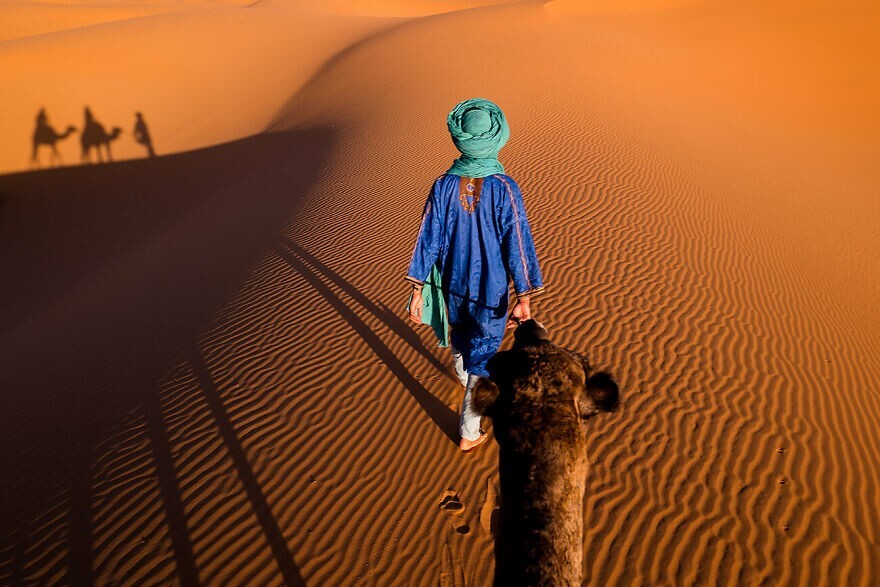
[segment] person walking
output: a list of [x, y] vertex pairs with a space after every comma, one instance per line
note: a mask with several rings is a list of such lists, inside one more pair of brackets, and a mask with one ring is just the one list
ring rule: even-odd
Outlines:
[[[413, 284], [408, 316], [415, 323], [431, 322], [442, 343], [446, 329], [437, 325], [437, 316], [448, 319], [455, 370], [465, 390], [460, 416], [460, 450], [468, 451], [484, 442], [487, 436], [480, 426], [480, 417], [472, 409], [472, 391], [478, 377], [488, 375], [485, 364], [497, 352], [506, 329], [531, 318], [531, 298], [545, 290], [520, 188], [506, 173], [497, 155], [509, 138], [509, 128], [503, 112], [489, 100], [475, 98], [458, 103], [448, 116], [447, 125], [454, 144], [461, 154], [446, 173], [436, 179], [425, 204], [412, 258], [405, 279]], [[429, 318], [423, 311], [427, 297], [436, 310], [435, 292], [442, 295], [439, 305], [445, 305], [446, 312], [431, 311]], [[512, 280], [517, 300], [508, 316], [509, 285]], [[422, 292], [427, 281], [430, 287]]]

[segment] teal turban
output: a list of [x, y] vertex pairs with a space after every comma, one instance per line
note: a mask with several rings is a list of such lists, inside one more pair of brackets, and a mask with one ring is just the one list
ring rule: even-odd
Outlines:
[[497, 158], [498, 153], [508, 140], [510, 132], [505, 116], [498, 106], [486, 99], [474, 98], [459, 103], [449, 114], [447, 124], [453, 142], [462, 155], [455, 161], [447, 173], [468, 177], [484, 177], [497, 173], [504, 173], [504, 168]]

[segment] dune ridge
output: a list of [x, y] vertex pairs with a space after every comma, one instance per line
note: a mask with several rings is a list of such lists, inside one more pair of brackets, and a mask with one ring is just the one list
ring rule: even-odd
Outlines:
[[[534, 304], [556, 340], [615, 373], [626, 396], [621, 412], [591, 422], [584, 569], [589, 584], [873, 584], [880, 575], [877, 433], [880, 418], [877, 293], [878, 233], [874, 223], [876, 121], [864, 108], [813, 119], [824, 104], [861, 102], [838, 76], [826, 64], [786, 69], [797, 48], [813, 49], [796, 33], [770, 63], [750, 68], [749, 56], [771, 48], [779, 32], [822, 29], [814, 6], [791, 24], [757, 2], [721, 9], [685, 3], [634, 3], [632, 10], [570, 10], [572, 2], [494, 6], [401, 21], [390, 27], [337, 29], [308, 76], [289, 78], [255, 108], [269, 133], [230, 145], [149, 161], [0, 177], [0, 191], [19, 231], [0, 232], [17, 289], [4, 294], [24, 309], [0, 349], [18, 392], [4, 403], [19, 416], [41, 417], [47, 433], [4, 420], [3, 468], [21, 473], [0, 499], [8, 525], [0, 535], [0, 583], [83, 582], [215, 584], [491, 584], [493, 539], [484, 519], [497, 459], [494, 443], [462, 456], [453, 443], [461, 390], [432, 335], [405, 323], [403, 275], [426, 191], [455, 155], [445, 131], [445, 113], [464, 96], [481, 95], [501, 103], [514, 131], [501, 159], [523, 190], [549, 292]], [[131, 203], [96, 214], [28, 200], [66, 183], [81, 186], [69, 196], [110, 203], [126, 191], [126, 173], [143, 180], [141, 220], [129, 237], [93, 234], [97, 223], [125, 223]], [[72, 353], [67, 342], [107, 311], [90, 296], [96, 282], [115, 284], [114, 326]], [[36, 228], [47, 211], [62, 212], [79, 246], [65, 257]], [[51, 295], [10, 247], [35, 247], [68, 288]], [[81, 273], [93, 252], [114, 241], [124, 245], [90, 273]], [[132, 296], [137, 281], [118, 283], [120, 266], [146, 274], [148, 295]], [[477, 19], [492, 23], [492, 33], [450, 43]], [[439, 506], [447, 492], [458, 495], [466, 510], [456, 517]], [[826, 62], [839, 62], [865, 40], [857, 35]], [[855, 14], [839, 12], [843, 30], [858, 31]], [[71, 412], [47, 419], [53, 400]], [[25, 335], [35, 338], [30, 349], [13, 345]], [[65, 334], [41, 340], [59, 322]], [[759, 16], [770, 23], [765, 31], [750, 24]], [[731, 52], [748, 32], [747, 51]], [[718, 31], [710, 43], [699, 30]]]
[[[787, 415], [798, 419], [795, 429], [815, 451], [822, 444], [798, 429], [807, 421], [812, 428], [825, 412], [798, 413], [804, 407], [795, 395], [800, 388], [820, 394], [816, 380], [796, 369], [822, 369], [822, 360], [813, 352], [799, 352], [807, 333], [826, 338], [827, 349], [845, 347], [854, 352], [850, 363], [870, 367], [876, 373], [876, 360], [870, 357], [876, 327], [844, 316], [847, 308], [833, 308], [823, 291], [836, 290], [840, 281], [818, 272], [831, 269], [823, 260], [799, 255], [784, 230], [773, 233], [760, 224], [748, 230], [754, 211], [738, 208], [743, 196], [705, 174], [644, 163], [656, 154], [659, 146], [650, 143], [629, 157], [635, 163], [628, 169], [624, 155], [602, 165], [598, 189], [563, 197], [569, 183], [576, 183], [564, 177], [552, 177], [557, 194], [544, 208], [535, 187], [546, 183], [547, 173], [560, 159], [574, 169], [586, 164], [581, 158], [572, 166], [566, 153], [589, 153], [589, 164], [598, 159], [596, 145], [587, 143], [588, 149], [560, 140], [560, 126], [531, 112], [540, 130], [528, 136], [528, 115], [518, 117], [525, 142], [537, 141], [530, 151], [540, 154], [543, 163], [530, 184], [528, 162], [521, 182], [532, 196], [528, 201], [539, 239], [547, 239], [540, 251], [546, 260], [549, 283], [560, 282], [553, 272], [566, 277], [561, 287], [578, 291], [577, 284], [590, 283], [594, 296], [605, 304], [593, 316], [573, 316], [555, 303], [552, 294], [540, 305], [548, 315], [569, 326], [574, 345], [597, 335], [590, 326], [598, 315], [604, 324], [626, 323], [633, 319], [632, 333], [656, 332], [638, 345], [621, 328], [601, 347], [611, 366], [626, 360], [626, 355], [656, 356], [657, 350], [672, 346], [640, 372], [635, 364], [628, 367], [645, 378], [645, 369], [661, 372], [681, 386], [682, 399], [663, 408], [648, 402], [638, 405], [639, 410], [658, 410], [675, 422], [675, 430], [659, 434], [667, 444], [680, 431], [685, 439], [661, 449], [654, 448], [657, 438], [628, 438], [620, 447], [640, 446], [654, 456], [637, 452], [637, 459], [651, 463], [628, 478], [640, 492], [621, 493], [621, 508], [643, 512], [643, 522], [611, 512], [608, 519], [627, 520], [632, 526], [595, 527], [593, 536], [611, 535], [620, 549], [620, 532], [628, 532], [631, 549], [645, 544], [644, 532], [657, 523], [656, 506], [631, 507], [640, 500], [660, 502], [647, 473], [671, 454], [691, 455], [698, 446], [702, 453], [719, 443], [717, 450], [673, 473], [673, 461], [661, 468], [661, 481], [653, 484], [671, 491], [691, 507], [683, 507], [678, 501], [669, 502], [662, 517], [672, 516], [674, 522], [659, 536], [664, 549], [658, 556], [652, 552], [609, 552], [611, 542], [600, 542], [587, 557], [606, 573], [597, 578], [602, 581], [627, 580], [637, 575], [655, 581], [674, 576], [682, 581], [737, 582], [781, 577], [785, 583], [796, 579], [791, 575], [796, 565], [786, 564], [799, 540], [811, 541], [808, 557], [822, 542], [810, 531], [814, 523], [826, 527], [828, 520], [812, 520], [823, 516], [821, 504], [836, 500], [832, 488], [844, 477], [853, 502], [871, 503], [870, 485], [843, 471], [863, 471], [854, 461], [850, 467], [835, 469], [839, 479], [819, 483], [821, 495], [801, 495], [808, 508], [786, 497], [792, 493], [792, 474], [809, 486], [828, 477], [800, 461], [790, 473], [781, 454], [790, 454], [789, 440], [777, 431]], [[871, 524], [851, 536], [848, 550], [825, 543], [826, 557], [808, 561], [800, 577], [830, 577], [858, 583], [872, 578], [875, 547], [869, 539]], [[606, 215], [594, 221], [603, 232], [593, 235], [592, 245], [607, 257], [598, 261], [588, 257], [579, 275], [574, 253], [573, 235], [584, 239], [586, 230], [571, 230], [580, 217], [547, 222], [553, 207], [573, 208], [585, 200], [588, 208], [578, 207], [577, 214], [594, 207]], [[858, 401], [867, 401], [865, 415], [849, 409], [836, 422], [850, 421], [850, 417], [860, 421], [855, 427], [868, 434], [848, 447], [870, 444], [870, 424], [876, 414], [876, 396], [861, 394]], [[716, 470], [737, 472], [711, 485], [712, 493], [687, 480], [707, 478]], [[676, 414], [694, 393], [687, 389], [706, 389], [700, 408]], [[633, 219], [635, 198], [655, 195], [655, 206], [639, 210], [640, 225]], [[862, 332], [861, 343], [846, 345], [843, 333], [854, 327]], [[599, 124], [590, 119], [570, 133], [586, 136]], [[690, 562], [708, 558], [712, 565], [701, 572], [689, 567]], [[664, 306], [672, 311], [648, 320], [645, 311]], [[755, 454], [765, 454], [778, 463], [769, 472]], [[747, 379], [731, 370], [738, 365], [753, 366]], [[733, 535], [726, 541], [708, 538], [727, 528]], [[700, 368], [727, 365], [721, 373], [701, 374]], [[651, 557], [653, 564], [632, 564], [632, 556]], [[718, 231], [717, 244], [704, 233], [708, 225]], [[756, 404], [754, 410], [743, 410], [743, 394]], [[707, 418], [715, 432], [688, 419]], [[871, 469], [870, 453], [863, 453], [858, 462]], [[685, 298], [668, 300], [669, 292], [684, 291]], [[576, 105], [557, 109], [571, 117]], [[553, 145], [541, 144], [540, 137], [554, 136]], [[621, 218], [635, 225], [622, 233]], [[745, 547], [761, 536], [762, 548]], [[741, 515], [741, 503], [751, 504], [749, 514]], [[869, 383], [873, 376], [863, 372], [861, 386]], [[800, 188], [800, 182], [786, 179], [790, 189]], [[364, 137], [382, 130], [371, 124]], [[778, 172], [763, 177], [776, 185]], [[842, 386], [854, 389], [845, 383], [852, 374], [842, 375]], [[622, 133], [632, 145], [639, 139]], [[595, 450], [598, 455], [614, 438]], [[709, 330], [691, 341], [697, 331]], [[817, 454], [823, 469], [829, 465]], [[639, 257], [650, 252], [650, 262]], [[853, 256], [860, 265], [866, 257]], [[770, 399], [783, 390], [782, 399]], [[676, 204], [674, 197], [689, 196]], [[320, 101], [325, 112], [333, 110]]]
[[137, 18], [150, 15], [181, 11], [205, 6], [204, 2], [33, 2], [12, 1], [3, 3], [2, 11], [4, 18], [0, 27], [0, 43], [40, 35], [45, 35], [97, 24]]

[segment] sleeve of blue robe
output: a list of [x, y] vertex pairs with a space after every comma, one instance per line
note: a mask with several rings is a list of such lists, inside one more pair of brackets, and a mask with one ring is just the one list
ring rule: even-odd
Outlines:
[[405, 279], [418, 284], [424, 284], [439, 256], [442, 236], [442, 230], [437, 199], [438, 182], [436, 181], [426, 202], [411, 262], [406, 275]]
[[506, 200], [501, 207], [500, 221], [502, 253], [510, 278], [513, 282], [515, 291], [519, 296], [539, 294], [544, 290], [542, 277], [520, 189], [514, 180], [505, 176], [503, 180]]

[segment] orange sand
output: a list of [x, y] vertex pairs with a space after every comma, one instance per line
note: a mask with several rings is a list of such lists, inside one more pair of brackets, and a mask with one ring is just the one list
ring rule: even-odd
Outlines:
[[[671, 0], [515, 2], [381, 1], [253, 2], [0, 4], [1, 141], [0, 146], [0, 373], [0, 584], [488, 585], [493, 572], [491, 520], [497, 453], [494, 443], [464, 457], [453, 444], [461, 393], [444, 350], [404, 321], [405, 271], [427, 188], [456, 155], [443, 124], [449, 108], [465, 97], [484, 96], [503, 106], [513, 131], [501, 160], [523, 188], [548, 291], [534, 306], [557, 339], [615, 373], [626, 396], [621, 412], [592, 421], [584, 571], [589, 585], [784, 584], [874, 585], [880, 580], [880, 219], [880, 84], [877, 77], [879, 11], [862, 2], [730, 3]], [[28, 171], [34, 117], [44, 106], [55, 129], [81, 125], [86, 104], [106, 127], [123, 128], [112, 149], [118, 163]], [[131, 137], [135, 111], [144, 112], [159, 158], [149, 159]], [[65, 163], [79, 162], [77, 133], [58, 144]], [[438, 507], [450, 489], [467, 508], [459, 517]]]

